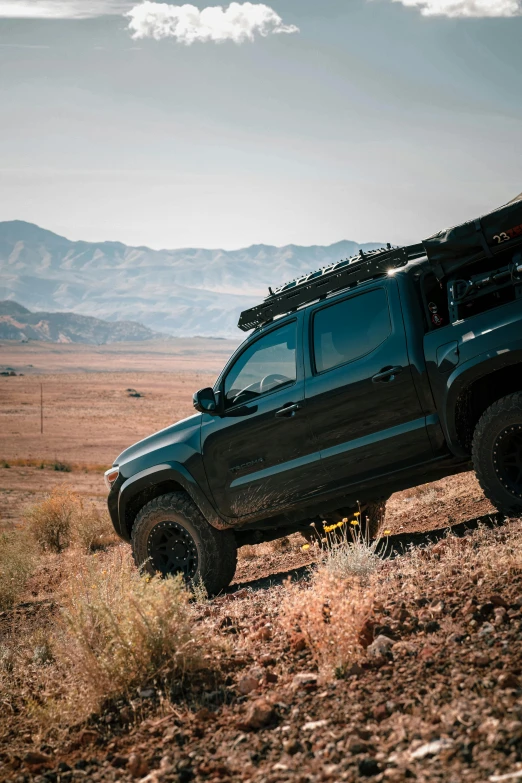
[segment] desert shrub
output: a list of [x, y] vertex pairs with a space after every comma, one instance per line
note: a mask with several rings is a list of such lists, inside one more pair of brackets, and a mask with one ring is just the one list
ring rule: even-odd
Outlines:
[[0, 534], [0, 610], [9, 609], [16, 604], [24, 590], [28, 580], [35, 568], [35, 561], [32, 543], [23, 532], [19, 530]]
[[56, 655], [73, 678], [84, 702], [94, 708], [107, 698], [127, 693], [133, 689], [161, 679], [163, 684], [182, 679], [198, 669], [207, 668], [209, 656], [215, 661], [216, 644], [195, 630], [191, 596], [180, 577], [163, 579], [141, 578], [126, 548], [118, 547], [100, 557], [80, 558], [73, 577], [64, 585], [62, 631], [55, 646]]
[[54, 489], [42, 502], [31, 507], [27, 513], [28, 528], [34, 540], [42, 550], [59, 553], [69, 546], [71, 539], [71, 530], [74, 516], [78, 513], [78, 497], [68, 489], [59, 487]]
[[372, 611], [374, 599], [374, 590], [369, 586], [364, 586], [358, 579], [342, 579], [323, 566], [316, 571], [309, 586], [297, 584], [288, 586], [286, 599], [282, 603], [280, 621], [290, 637], [303, 638], [317, 665], [325, 677], [341, 676], [365, 654], [360, 639], [363, 628]]
[[358, 528], [343, 528], [343, 533], [335, 538], [327, 536], [327, 543], [322, 560], [322, 568], [335, 578], [344, 579], [355, 577], [366, 583], [372, 574], [378, 571], [383, 565], [382, 552], [379, 551], [383, 548], [380, 537], [372, 541], [364, 534]]
[[27, 513], [28, 530], [42, 551], [61, 553], [72, 544], [87, 552], [105, 548], [116, 540], [106, 515], [101, 514], [96, 507], [83, 501], [79, 495], [67, 488], [59, 487], [53, 490], [42, 502], [30, 508]]
[[81, 549], [87, 552], [92, 552], [103, 549], [117, 541], [113, 530], [106, 513], [101, 513], [94, 504], [84, 503], [81, 499], [77, 499], [76, 507], [72, 520], [72, 528], [71, 541]]
[[58, 472], [71, 472], [72, 468], [71, 467], [68, 463], [61, 461], [55, 461], [52, 465], [53, 469]]

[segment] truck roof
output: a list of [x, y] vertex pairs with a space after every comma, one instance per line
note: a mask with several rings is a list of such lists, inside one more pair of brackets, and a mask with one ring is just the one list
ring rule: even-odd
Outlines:
[[238, 324], [239, 328], [245, 331], [256, 329], [273, 321], [275, 317], [288, 314], [316, 301], [324, 299], [330, 295], [382, 276], [406, 268], [412, 261], [425, 259], [425, 251], [422, 244], [394, 247], [388, 243], [387, 247], [367, 252], [360, 250], [358, 255], [334, 263], [284, 284], [273, 290], [269, 287], [269, 294], [262, 303], [241, 313]]

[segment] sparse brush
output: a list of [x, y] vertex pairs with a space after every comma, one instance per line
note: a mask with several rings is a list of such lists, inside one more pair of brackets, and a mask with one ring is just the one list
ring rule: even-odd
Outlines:
[[72, 468], [68, 463], [61, 461], [55, 461], [52, 465], [53, 469], [58, 472], [71, 472]]
[[35, 554], [32, 542], [24, 532], [18, 530], [0, 534], [0, 610], [6, 610], [15, 605], [21, 596], [29, 578], [35, 569]]
[[35, 541], [42, 550], [59, 553], [69, 546], [71, 539], [71, 531], [74, 515], [78, 513], [79, 500], [76, 494], [65, 488], [57, 487], [40, 503], [30, 508], [27, 513], [28, 528]]
[[128, 693], [153, 681], [160, 681], [165, 685], [184, 678], [196, 670], [209, 667], [208, 657], [216, 658], [217, 646], [211, 639], [202, 639], [202, 633], [194, 630], [194, 618], [190, 603], [191, 596], [180, 577], [163, 579], [140, 578], [127, 549], [118, 548], [100, 557], [80, 559], [75, 575], [64, 586], [63, 630], [55, 646], [56, 655], [70, 674], [86, 706], [96, 708], [107, 698]]
[[83, 550], [87, 552], [92, 552], [103, 549], [116, 542], [115, 534], [110, 524], [106, 513], [102, 514], [94, 504], [86, 504], [79, 498], [72, 520], [72, 543], [77, 545]]
[[106, 516], [100, 513], [93, 504], [87, 504], [75, 493], [68, 488], [57, 487], [40, 503], [30, 508], [27, 513], [28, 530], [42, 551], [61, 553], [72, 544], [85, 551], [90, 552], [105, 548], [116, 540]]
[[322, 560], [322, 568], [334, 577], [341, 579], [348, 579], [354, 577], [360, 579], [362, 583], [367, 583], [371, 575], [375, 573], [381, 568], [383, 563], [382, 556], [378, 554], [378, 549], [382, 549], [382, 541], [379, 537], [371, 541], [368, 535], [361, 532], [358, 526], [349, 530], [345, 527], [342, 534], [334, 538], [328, 537], [325, 551]]
[[374, 590], [370, 587], [361, 585], [360, 580], [339, 578], [323, 566], [315, 572], [310, 586], [289, 585], [287, 597], [283, 602], [280, 614], [280, 620], [287, 633], [291, 636], [303, 637], [316, 663], [326, 678], [343, 676], [364, 654], [360, 639], [361, 631], [372, 610], [374, 599]]

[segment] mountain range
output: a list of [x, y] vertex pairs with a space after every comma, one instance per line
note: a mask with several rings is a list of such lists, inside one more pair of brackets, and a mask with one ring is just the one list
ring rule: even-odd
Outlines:
[[119, 321], [111, 322], [69, 312], [60, 313], [32, 312], [16, 302], [9, 300], [0, 301], [0, 339], [13, 340], [34, 340], [57, 343], [74, 343], [101, 344], [131, 341], [135, 342], [165, 337], [138, 323], [129, 321]]
[[255, 245], [237, 250], [189, 248], [173, 250], [156, 250], [146, 247], [133, 247], [117, 242], [100, 242], [72, 241], [25, 221], [0, 222], [0, 299], [15, 301], [38, 311], [65, 311], [107, 320], [139, 322], [154, 331], [179, 336], [203, 335], [240, 337], [237, 327], [238, 313], [263, 299], [268, 293], [268, 286], [274, 287], [320, 267], [357, 253], [360, 249], [367, 250], [379, 247], [382, 243], [361, 244], [346, 240], [327, 246], [285, 246]]

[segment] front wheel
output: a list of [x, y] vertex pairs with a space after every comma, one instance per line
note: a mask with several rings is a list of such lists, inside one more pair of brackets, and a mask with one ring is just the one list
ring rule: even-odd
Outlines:
[[182, 492], [173, 492], [156, 498], [143, 507], [137, 516], [132, 531], [132, 549], [136, 565], [144, 571], [152, 575], [159, 573], [164, 576], [181, 573], [187, 583], [202, 583], [209, 595], [214, 595], [231, 583], [235, 572], [237, 559], [237, 549], [234, 533], [230, 530], [219, 531], [210, 526], [189, 496]]
[[522, 512], [522, 392], [516, 392], [500, 399], [489, 407], [480, 418], [474, 433], [472, 450], [473, 464], [479, 482], [486, 496], [501, 513], [507, 516], [516, 516]]

